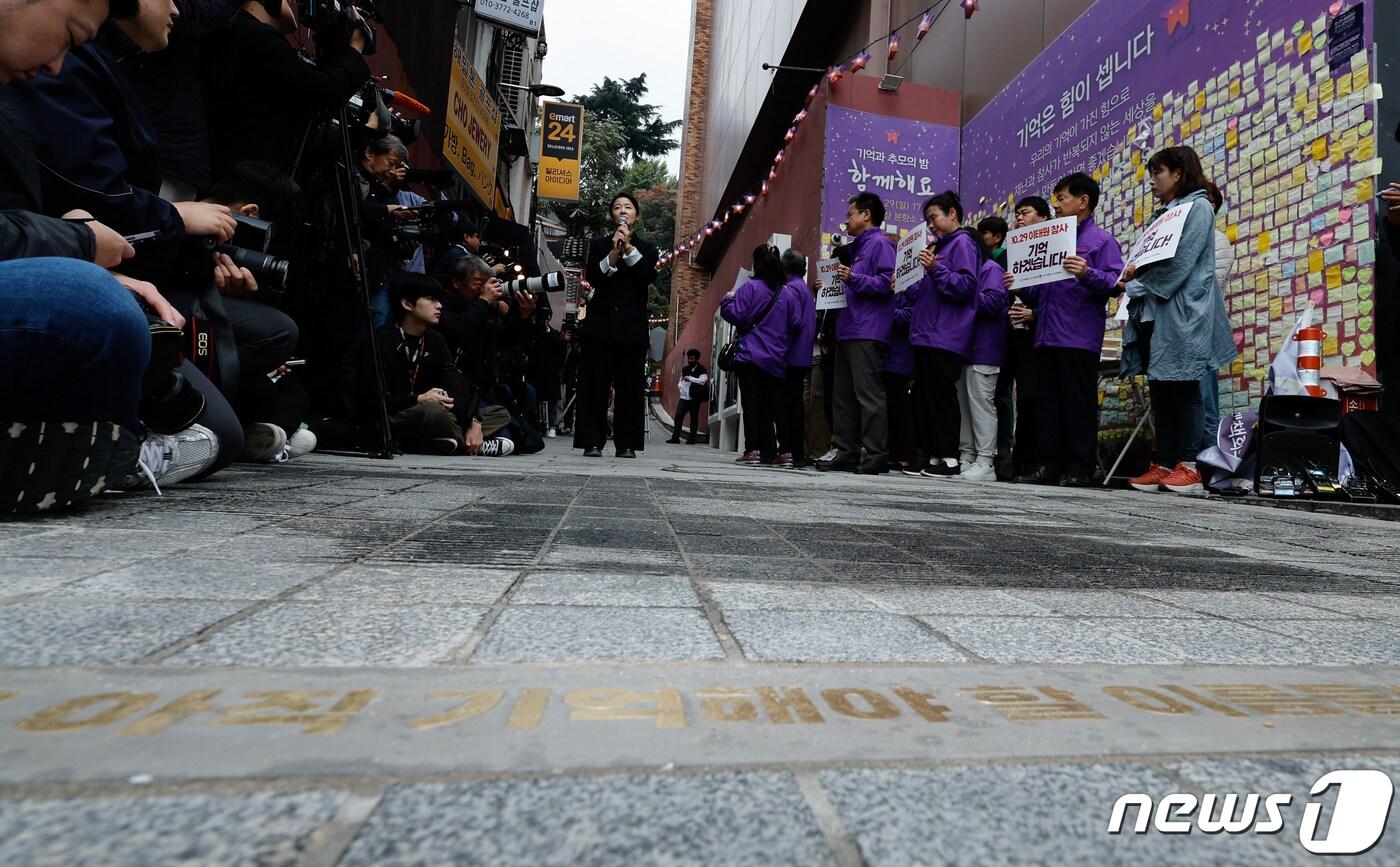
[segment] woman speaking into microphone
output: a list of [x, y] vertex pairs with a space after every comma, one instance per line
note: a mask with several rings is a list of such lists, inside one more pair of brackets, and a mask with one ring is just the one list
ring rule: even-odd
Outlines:
[[648, 295], [657, 270], [658, 250], [635, 232], [639, 213], [636, 198], [626, 192], [614, 195], [609, 209], [616, 227], [611, 235], [592, 240], [586, 264], [586, 277], [593, 290], [582, 321], [578, 395], [574, 447], [583, 449], [585, 457], [600, 457], [608, 436], [607, 413], [610, 388], [613, 395], [613, 439], [618, 458], [636, 458], [636, 451], [644, 448], [645, 364], [648, 345]]

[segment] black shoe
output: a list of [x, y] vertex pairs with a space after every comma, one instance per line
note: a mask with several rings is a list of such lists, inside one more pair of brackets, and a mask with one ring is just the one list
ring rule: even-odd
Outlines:
[[696, 444], [698, 440], [693, 437], [687, 439], [685, 444], [692, 445]]
[[1060, 480], [1060, 474], [1052, 472], [1046, 467], [1042, 465], [1037, 467], [1029, 474], [1017, 477], [1015, 481], [1022, 484], [1051, 485], [1057, 485]]
[[[678, 438], [672, 438], [665, 441], [666, 443], [671, 444], [680, 444], [681, 440]], [[691, 442], [693, 443], [693, 439]]]
[[1080, 488], [1087, 488], [1095, 486], [1094, 478], [1087, 472], [1077, 469], [1071, 469], [1060, 478], [1059, 482], [1059, 486], [1063, 487]]
[[830, 460], [820, 460], [815, 463], [815, 468], [819, 471], [827, 472], [846, 471], [857, 471], [860, 462], [854, 457], [838, 455]]
[[635, 459], [637, 456], [634, 449], [621, 449], [616, 452], [616, 458]]
[[884, 459], [870, 460], [860, 464], [856, 470], [857, 474], [868, 475], [878, 475], [888, 473], [890, 469], [888, 460]]
[[921, 476], [928, 477], [952, 477], [961, 475], [961, 465], [956, 465], [950, 466], [940, 460], [925, 466], [920, 473]]
[[137, 464], [143, 442], [131, 432], [111, 422], [9, 422], [0, 424], [0, 514], [54, 511], [80, 505], [100, 493], [107, 484], [128, 475]]
[[584, 449], [584, 457], [593, 458], [597, 458], [602, 456], [602, 452], [600, 448], [594, 447]]

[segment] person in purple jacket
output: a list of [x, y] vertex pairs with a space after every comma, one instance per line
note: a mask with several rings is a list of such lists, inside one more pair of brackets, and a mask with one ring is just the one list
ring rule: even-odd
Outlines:
[[1064, 177], [1055, 187], [1054, 203], [1060, 217], [1078, 217], [1076, 253], [1064, 262], [1067, 279], [1018, 290], [1014, 283], [1009, 289], [1035, 310], [1036, 327], [1032, 360], [1036, 386], [1038, 465], [1030, 474], [1017, 477], [1017, 482], [1080, 487], [1092, 485], [1092, 474], [1097, 462], [1097, 381], [1104, 335], [1107, 301], [1120, 291], [1115, 283], [1123, 268], [1122, 252], [1116, 240], [1092, 220], [1100, 196], [1099, 183], [1081, 172]]
[[909, 331], [913, 310], [913, 302], [909, 292], [896, 294], [889, 349], [882, 372], [886, 393], [889, 433], [889, 450], [894, 466], [902, 471], [918, 470], [910, 385], [914, 375], [914, 356], [909, 340]]
[[1004, 268], [990, 256], [982, 264], [979, 276], [971, 352], [958, 385], [958, 392], [961, 416], [960, 446], [961, 452], [961, 479], [971, 481], [991, 481], [996, 479], [995, 458], [997, 453], [998, 419], [996, 400], [999, 378], [1006, 354], [1009, 296], [1003, 284]]
[[895, 263], [895, 247], [882, 230], [885, 216], [885, 205], [875, 193], [863, 192], [849, 199], [846, 227], [854, 239], [850, 245], [849, 261], [839, 265], [838, 274], [845, 286], [847, 305], [836, 322], [836, 353], [832, 401], [836, 454], [829, 460], [817, 461], [818, 471], [852, 470], [865, 474], [888, 473], [888, 423], [881, 372], [887, 351], [894, 306], [892, 279]]
[[747, 464], [775, 465], [778, 457], [776, 431], [782, 424], [782, 383], [786, 373], [790, 335], [796, 329], [801, 310], [792, 294], [784, 291], [785, 275], [780, 255], [775, 247], [765, 244], [755, 250], [753, 256], [753, 278], [724, 296], [720, 305], [721, 316], [737, 328], [739, 348], [735, 356], [735, 369], [738, 374], [745, 439], [745, 453], [736, 462]]
[[791, 296], [799, 311], [796, 324], [790, 334], [783, 388], [783, 405], [778, 432], [778, 466], [800, 468], [810, 465], [805, 446], [806, 433], [804, 392], [808, 375], [812, 372], [817, 322], [814, 293], [805, 280], [808, 269], [807, 256], [795, 248], [783, 252], [781, 258], [786, 277], [783, 291]]
[[978, 276], [985, 255], [980, 237], [962, 226], [964, 209], [956, 193], [949, 191], [925, 201], [923, 213], [935, 239], [933, 245], [919, 255], [926, 275], [908, 291], [914, 301], [909, 336], [915, 359], [914, 419], [920, 441], [919, 462], [907, 469], [905, 474], [938, 477], [959, 475], [959, 437], [961, 424], [957, 385], [972, 348], [973, 325], [977, 309]]

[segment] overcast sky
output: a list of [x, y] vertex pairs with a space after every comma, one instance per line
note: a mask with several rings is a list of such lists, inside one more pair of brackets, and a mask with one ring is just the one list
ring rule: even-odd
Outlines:
[[[568, 97], [586, 94], [606, 76], [615, 79], [629, 79], [646, 72], [649, 89], [645, 102], [659, 106], [664, 120], [681, 120], [684, 116], [686, 76], [689, 57], [691, 0], [611, 0], [605, 4], [591, 0], [545, 0], [544, 7], [548, 53], [542, 67], [544, 82], [562, 87]], [[681, 154], [678, 147], [666, 157], [672, 175], [677, 173]]]

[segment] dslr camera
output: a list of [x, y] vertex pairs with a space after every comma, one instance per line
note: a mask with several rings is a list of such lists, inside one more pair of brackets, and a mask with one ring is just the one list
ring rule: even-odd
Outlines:
[[[363, 54], [367, 56], [374, 54], [376, 47], [376, 33], [368, 21], [381, 19], [371, 0], [298, 0], [298, 20], [318, 37], [331, 36], [340, 41], [347, 41], [356, 28], [363, 32], [366, 42]], [[267, 5], [274, 0], [262, 0]], [[279, 7], [281, 0], [275, 0]]]
[[248, 268], [261, 287], [274, 291], [282, 291], [286, 288], [290, 262], [268, 254], [273, 236], [273, 223], [234, 213], [233, 217], [238, 224], [230, 243], [221, 245], [211, 238], [203, 239], [203, 245], [207, 250], [228, 255], [238, 267]]
[[548, 272], [540, 277], [518, 278], [503, 282], [502, 293], [504, 297], [513, 297], [518, 293], [522, 291], [535, 295], [548, 291], [558, 291], [565, 287], [565, 275], [562, 271]]

